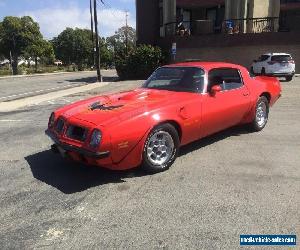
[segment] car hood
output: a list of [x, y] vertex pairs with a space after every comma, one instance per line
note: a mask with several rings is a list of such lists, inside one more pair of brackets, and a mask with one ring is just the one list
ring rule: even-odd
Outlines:
[[94, 124], [96, 126], [104, 126], [113, 123], [117, 123], [141, 115], [153, 110], [173, 104], [178, 103], [179, 99], [184, 98], [186, 99], [188, 93], [176, 92], [162, 90], [144, 89], [143, 88], [117, 94], [106, 95], [92, 98], [80, 103], [76, 103], [66, 108], [62, 114], [66, 119], [75, 119], [80, 120]]

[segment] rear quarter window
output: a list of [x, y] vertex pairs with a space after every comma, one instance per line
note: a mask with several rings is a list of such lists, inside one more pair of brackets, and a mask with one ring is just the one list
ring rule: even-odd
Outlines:
[[275, 55], [277, 56], [272, 56], [271, 61], [282, 62], [286, 62], [292, 60], [292, 57], [289, 55]]
[[220, 85], [223, 90], [231, 90], [239, 88], [243, 86], [243, 82], [240, 73], [238, 69], [230, 68], [216, 68], [218, 69], [214, 69], [209, 72], [209, 89], [214, 85]]

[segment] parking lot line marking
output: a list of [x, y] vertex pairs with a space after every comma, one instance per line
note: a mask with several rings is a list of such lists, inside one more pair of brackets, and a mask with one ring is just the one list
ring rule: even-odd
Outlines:
[[65, 88], [73, 86], [76, 87], [81, 85], [83, 84], [69, 84], [67, 85], [61, 86], [45, 89], [43, 89], [35, 91], [28, 92], [17, 94], [12, 95], [3, 97], [0, 97], [0, 101], [2, 99], [6, 99], [14, 97], [24, 96], [26, 95], [35, 94], [43, 92], [48, 91], [59, 89]]

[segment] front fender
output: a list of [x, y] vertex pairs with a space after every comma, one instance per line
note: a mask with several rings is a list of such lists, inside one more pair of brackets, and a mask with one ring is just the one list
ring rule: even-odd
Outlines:
[[108, 131], [110, 134], [111, 140], [112, 150], [111, 154], [113, 162], [117, 164], [124, 160], [131, 152], [135, 151], [134, 155], [139, 157], [141, 159], [144, 143], [150, 131], [156, 126], [162, 123], [167, 122], [174, 122], [180, 125], [179, 117], [176, 117], [176, 111], [170, 113], [175, 115], [171, 115], [167, 112], [153, 111], [151, 112], [146, 112], [143, 114], [133, 118], [123, 121], [109, 129]]

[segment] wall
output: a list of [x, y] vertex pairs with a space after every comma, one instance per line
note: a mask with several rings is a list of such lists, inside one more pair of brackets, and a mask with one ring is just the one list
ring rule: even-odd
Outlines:
[[300, 31], [300, 9], [296, 9], [298, 10], [292, 10], [286, 11], [286, 26], [292, 31]]
[[246, 11], [247, 5], [247, 0], [226, 0], [225, 3], [225, 18], [228, 19], [237, 19], [246, 18], [247, 9]]
[[216, 35], [194, 36], [195, 37], [183, 38], [178, 37], [171, 39], [164, 39], [160, 40], [160, 46], [168, 50], [171, 48], [172, 41], [177, 43], [177, 50], [176, 61], [183, 61], [189, 59], [197, 59], [205, 61], [224, 61], [236, 63], [248, 67], [251, 65], [252, 60], [256, 59], [261, 54], [271, 52], [280, 52], [291, 53], [296, 63], [296, 72], [300, 74], [300, 32], [290, 32], [286, 33], [274, 33], [252, 34], [226, 35], [222, 34]]
[[249, 3], [249, 9], [250, 7], [249, 13], [249, 17], [257, 18], [262, 17], [279, 17], [280, 9], [280, 0], [250, 0]]
[[137, 32], [137, 43], [139, 44], [144, 43], [155, 44], [156, 40], [159, 35], [159, 1], [157, 0], [136, 0], [136, 10], [137, 26], [136, 24]]
[[242, 65], [248, 68], [251, 66], [252, 60], [257, 59], [259, 55], [269, 52], [283, 52], [292, 54], [293, 57], [296, 62], [296, 72], [300, 74], [300, 45], [292, 46], [287, 45], [277, 46], [266, 46], [268, 45], [260, 46], [241, 46], [225, 48], [217, 48], [213, 47], [201, 48], [179, 49], [178, 48], [177, 61], [183, 61], [189, 59], [198, 59], [202, 61], [221, 61], [234, 63]]

